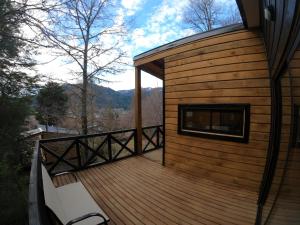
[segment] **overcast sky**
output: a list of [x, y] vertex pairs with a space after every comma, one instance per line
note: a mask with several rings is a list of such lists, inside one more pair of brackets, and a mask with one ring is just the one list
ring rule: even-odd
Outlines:
[[[129, 58], [129, 62], [132, 63], [132, 58], [136, 55], [156, 47], [181, 38], [195, 34], [192, 30], [187, 28], [183, 28], [182, 21], [181, 23], [183, 10], [186, 5], [188, 0], [119, 0], [121, 5], [120, 12], [124, 19], [134, 19], [133, 27], [128, 35], [128, 41], [124, 44], [124, 48], [127, 50]], [[49, 63], [41, 65], [36, 67], [39, 73], [44, 74], [53, 79], [71, 83], [80, 82], [77, 78], [72, 77], [69, 73], [69, 65], [65, 65], [63, 59], [57, 59]], [[104, 78], [113, 82], [107, 83], [102, 83], [101, 85], [109, 87], [115, 90], [120, 90], [133, 89], [135, 84], [134, 79], [134, 67], [131, 66], [124, 72], [118, 75], [114, 75]], [[142, 73], [142, 87], [157, 87], [162, 85], [161, 81], [146, 73]], [[41, 63], [51, 61], [53, 58], [49, 52], [45, 50], [36, 59]], [[218, 0], [224, 4], [233, 5], [234, 0]]]

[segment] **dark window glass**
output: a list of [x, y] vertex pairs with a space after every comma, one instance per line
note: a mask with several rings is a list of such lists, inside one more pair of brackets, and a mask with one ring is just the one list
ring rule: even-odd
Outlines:
[[179, 126], [178, 132], [182, 134], [186, 134], [203, 136], [204, 135], [212, 137], [213, 136], [223, 139], [231, 138], [240, 141], [248, 141], [249, 119], [249, 105], [235, 105], [229, 104], [231, 105], [179, 105], [178, 112]]
[[204, 130], [209, 130], [210, 128], [210, 111], [208, 110], [199, 111], [195, 110], [185, 110], [184, 113], [184, 124], [183, 122], [184, 129]]

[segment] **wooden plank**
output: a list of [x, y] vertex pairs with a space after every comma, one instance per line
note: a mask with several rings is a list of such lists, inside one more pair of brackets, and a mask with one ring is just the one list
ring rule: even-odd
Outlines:
[[262, 78], [264, 79], [247, 79], [239, 80], [215, 81], [196, 83], [187, 84], [183, 83], [174, 85], [169, 85], [165, 88], [166, 92], [190, 91], [218, 89], [223, 89], [244, 88], [252, 88], [265, 87], [269, 87], [269, 83], [270, 83], [269, 79], [268, 79]]
[[262, 141], [253, 141], [247, 144], [240, 143], [236, 142], [231, 142], [227, 141], [207, 139], [198, 137], [185, 136], [176, 134], [172, 133], [174, 134], [167, 134], [166, 137], [166, 141], [174, 142], [175, 143], [179, 143], [185, 146], [192, 146], [196, 147], [199, 146], [199, 142], [201, 142], [201, 146], [205, 148], [204, 146], [210, 146], [210, 148], [216, 147], [214, 148], [217, 150], [222, 151], [233, 152], [231, 153], [239, 152], [242, 154], [248, 155], [250, 156], [265, 157], [267, 150], [268, 142]]
[[[249, 53], [253, 51], [249, 49], [251, 49], [260, 48], [263, 42], [263, 40], [256, 37], [255, 38], [243, 40], [234, 41], [226, 43], [217, 44], [212, 46], [209, 46], [191, 50], [189, 51], [179, 53], [165, 58], [166, 66], [167, 67], [178, 65], [177, 61], [180, 60], [193, 57], [198, 57], [196, 56], [203, 55], [205, 58], [204, 54], [223, 51], [231, 50], [231, 54], [235, 54], [237, 48], [244, 48], [242, 51], [245, 51], [245, 53]], [[242, 50], [241, 49], [238, 50], [240, 51]], [[184, 62], [183, 60], [182, 63]]]
[[[217, 63], [218, 62], [220, 63], [229, 58], [231, 59], [238, 60], [238, 59], [242, 61], [247, 59], [259, 61], [260, 60], [266, 60], [266, 56], [264, 54], [264, 49], [263, 45], [259, 45], [257, 46], [246, 47], [235, 49], [231, 49], [227, 50], [217, 51], [209, 53], [202, 52], [195, 56], [178, 60], [171, 62], [166, 63], [166, 64], [165, 68], [169, 69], [174, 68], [178, 68], [185, 65], [200, 62], [208, 62], [212, 60]], [[211, 47], [211, 48], [215, 50], [215, 46]], [[256, 54], [257, 58], [252, 57]]]
[[175, 79], [185, 77], [189, 77], [201, 75], [212, 74], [228, 72], [234, 72], [243, 71], [262, 70], [266, 70], [267, 68], [267, 62], [265, 61], [260, 61], [258, 62], [248, 62], [231, 64], [214, 66], [210, 67], [201, 68], [173, 73], [167, 73], [165, 74], [165, 78], [166, 80], [171, 79]]
[[232, 64], [239, 63], [257, 62], [266, 61], [266, 56], [262, 53], [255, 54], [241, 55], [221, 58], [217, 58], [215, 57], [219, 54], [218, 53], [214, 53], [217, 55], [213, 58], [208, 60], [201, 60], [193, 62], [188, 62], [184, 64], [172, 67], [166, 68], [165, 71], [166, 74], [177, 73], [175, 72], [185, 71], [202, 68], [212, 67], [216, 66]]
[[[155, 209], [153, 205], [157, 207], [161, 207], [165, 210], [159, 210], [162, 219], [172, 213], [173, 217], [177, 217], [175, 213], [185, 212], [183, 217], [185, 220], [181, 218], [181, 223], [191, 224], [191, 220], [187, 220], [187, 216], [195, 220], [196, 223], [201, 222], [205, 224], [219, 224], [221, 220], [234, 224], [247, 224], [251, 222], [247, 220], [243, 222], [243, 217], [249, 218], [249, 214], [241, 210], [231, 210], [230, 207], [234, 207], [231, 203], [232, 200], [220, 200], [220, 198], [209, 197], [209, 192], [211, 188], [204, 190], [195, 187], [189, 182], [190, 185], [184, 183], [189, 180], [181, 181], [183, 179], [177, 180], [177, 185], [168, 182], [174, 182], [174, 179], [169, 179], [165, 183], [167, 177], [172, 178], [166, 174], [158, 180], [157, 174], [161, 175], [166, 170], [160, 170], [164, 167], [153, 168], [145, 165], [148, 165], [145, 160], [140, 163], [131, 160], [129, 164], [124, 161], [118, 163], [117, 170], [116, 167], [108, 169], [106, 166], [105, 172], [112, 178], [118, 179], [113, 183], [123, 187], [129, 192], [136, 192], [132, 187], [136, 187], [140, 190], [141, 194], [138, 193], [134, 195], [143, 202], [148, 202], [148, 213]], [[202, 194], [203, 190], [207, 197], [218, 204], [206, 202], [199, 199], [207, 198]], [[222, 205], [222, 201], [227, 205], [228, 213]], [[197, 190], [197, 197], [194, 197], [194, 191]], [[222, 195], [219, 189], [218, 194], [221, 198]], [[105, 177], [105, 174], [101, 175], [99, 173], [99, 177]], [[188, 204], [189, 210], [185, 210], [187, 206], [187, 200]], [[169, 224], [173, 224], [175, 221], [169, 221]], [[252, 208], [246, 208], [244, 210], [248, 211]], [[137, 179], [137, 174], [139, 174], [139, 179]], [[230, 210], [232, 214], [228, 215]], [[217, 210], [218, 214], [216, 217], [216, 211]], [[173, 178], [178, 179], [178, 176], [177, 178], [173, 176]], [[239, 220], [239, 223], [234, 221]], [[181, 188], [177, 191], [178, 187]], [[146, 168], [147, 172], [144, 172]], [[113, 187], [111, 190], [115, 190]]]
[[[234, 178], [235, 185], [227, 185], [204, 179], [199, 179], [198, 176], [161, 166], [161, 165], [141, 157], [134, 157], [128, 159], [119, 161], [114, 163], [92, 168], [77, 172], [77, 175], [92, 196], [111, 219], [108, 225], [121, 224], [133, 225], [150, 224], [166, 225], [185, 224], [195, 225], [200, 224], [227, 224], [244, 225], [253, 224], [255, 218], [257, 194], [253, 191], [240, 189], [239, 181]], [[210, 173], [212, 177], [217, 176], [226, 177], [227, 175]], [[64, 182], [68, 182], [65, 178]]]
[[[226, 221], [236, 223], [228, 216], [230, 218], [225, 218], [221, 215], [213, 214], [212, 210], [209, 210], [208, 206], [212, 206], [218, 210], [220, 209], [226, 213], [223, 208], [217, 205], [213, 205], [207, 202], [205, 207], [203, 207], [203, 204], [199, 203], [199, 197], [196, 202], [191, 196], [191, 195], [180, 190], [180, 194], [176, 189], [176, 188], [172, 190], [172, 194], [170, 194], [170, 185], [166, 185], [158, 181], [152, 176], [142, 172], [141, 180], [144, 184], [142, 185], [134, 179], [135, 173], [132, 173], [132, 169], [126, 173], [125, 178], [124, 184], [128, 183], [128, 180], [138, 186], [146, 199], [149, 195], [152, 201], [156, 199], [161, 202], [159, 207], [163, 207], [164, 211], [176, 210], [176, 208], [180, 209], [179, 213], [186, 209], [185, 206], [188, 203], [189, 208], [188, 213], [184, 213], [194, 220], [191, 222], [197, 224], [201, 223], [210, 224], [215, 224], [220, 217]], [[158, 185], [156, 190], [154, 190], [150, 187], [154, 184]], [[185, 217], [181, 216], [181, 220]], [[122, 172], [121, 167], [119, 172]], [[183, 221], [188, 222], [186, 219]], [[201, 210], [201, 214], [199, 213]]]
[[[182, 98], [182, 97], [175, 99], [169, 99], [166, 101], [166, 105], [190, 104], [207, 104], [205, 103], [211, 104], [224, 103], [228, 104], [233, 103], [249, 103], [258, 106], [269, 106], [271, 105], [271, 101], [270, 97], [258, 97], [254, 96], [252, 97], [204, 97], [186, 98]], [[283, 101], [283, 104], [286, 104], [285, 101]]]
[[194, 74], [193, 76], [176, 78], [170, 77], [169, 78], [169, 79], [165, 81], [166, 87], [173, 85], [191, 84], [195, 83], [212, 82], [216, 81], [220, 82], [221, 81], [231, 81], [236, 80], [240, 81], [246, 79], [244, 80], [257, 79], [262, 79], [260, 78], [268, 79], [268, 72], [266, 69], [262, 70], [258, 70], [254, 69], [253, 70], [247, 71], [223, 72], [210, 74]]
[[197, 90], [191, 91], [187, 91], [169, 92], [165, 93], [165, 97], [166, 99], [175, 98], [175, 99], [182, 98], [194, 98], [199, 96], [204, 97], [231, 97], [229, 96], [236, 97], [248, 97], [255, 96], [266, 97], [270, 96], [270, 89], [268, 88], [236, 88], [234, 89], [218, 89], [212, 90], [214, 89], [195, 91]]
[[[203, 155], [208, 157], [212, 157], [225, 160], [237, 162], [241, 163], [245, 163], [250, 165], [263, 166], [265, 165], [265, 157], [261, 157], [253, 156], [246, 154], [245, 151], [233, 150], [235, 149], [231, 148], [231, 152], [227, 152], [226, 150], [222, 149], [215, 149], [214, 146], [210, 145], [207, 145], [203, 146], [186, 146], [185, 150], [191, 153], [198, 155]], [[173, 149], [175, 149], [179, 151], [182, 150], [182, 145], [170, 141], [167, 146]]]
[[191, 160], [186, 160], [167, 153], [166, 154], [166, 165], [172, 168], [175, 168], [180, 171], [183, 171], [194, 176], [205, 177], [212, 180], [220, 182], [226, 185], [231, 184], [239, 188], [243, 188], [247, 187], [247, 190], [253, 191], [257, 191], [260, 184], [256, 181], [251, 180], [247, 179], [243, 179], [242, 177], [238, 177], [228, 174], [223, 173], [220, 171], [209, 170], [202, 166], [196, 161], [192, 161], [188, 164], [186, 164], [186, 162]]
[[164, 51], [148, 56], [134, 61], [134, 65], [137, 66], [159, 59], [165, 58], [165, 57], [179, 53], [207, 46], [211, 46], [222, 43], [231, 42], [231, 41], [249, 39], [255, 37], [260, 37], [260, 35], [258, 32], [254, 31], [249, 32], [249, 31], [242, 31], [238, 32], [234, 32], [226, 34], [215, 36], [186, 44], [173, 49], [170, 49], [166, 51]]

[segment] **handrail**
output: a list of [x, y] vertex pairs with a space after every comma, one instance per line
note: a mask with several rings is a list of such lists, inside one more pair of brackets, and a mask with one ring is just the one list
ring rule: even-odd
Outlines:
[[88, 138], [101, 136], [105, 136], [109, 134], [113, 134], [124, 133], [137, 130], [134, 128], [130, 129], [120, 130], [114, 131], [101, 133], [97, 133], [85, 135], [76, 135], [64, 137], [54, 138], [44, 139], [40, 140], [40, 143], [46, 143], [60, 141], [65, 141], [77, 139]]
[[37, 140], [36, 143], [34, 150], [31, 168], [29, 184], [28, 208], [29, 221], [29, 225], [50, 225], [50, 221], [47, 217], [46, 207], [44, 203], [42, 179], [41, 170], [41, 160], [39, 148], [39, 143]]

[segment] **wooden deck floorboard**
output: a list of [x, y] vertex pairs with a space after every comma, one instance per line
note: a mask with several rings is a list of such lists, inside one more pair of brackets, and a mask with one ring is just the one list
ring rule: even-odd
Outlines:
[[[143, 157], [135, 157], [110, 164], [92, 168], [77, 172], [77, 176], [87, 189], [96, 201], [107, 214], [111, 218], [110, 225], [140, 225], [144, 224], [171, 225], [175, 224], [184, 225], [211, 224], [230, 224], [243, 225], [254, 224], [256, 209], [256, 201], [257, 197], [256, 193], [238, 189], [189, 175], [179, 171], [164, 167], [157, 163]], [[72, 178], [65, 176], [61, 176], [53, 180], [57, 186], [72, 182]]]

